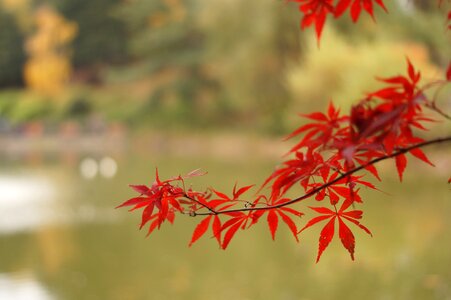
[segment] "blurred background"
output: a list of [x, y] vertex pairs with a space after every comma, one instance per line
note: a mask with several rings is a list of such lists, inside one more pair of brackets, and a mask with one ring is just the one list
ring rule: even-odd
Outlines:
[[[323, 109], [331, 99], [345, 110], [366, 93], [381, 86], [374, 78], [404, 73], [406, 56], [421, 70], [425, 81], [442, 78], [451, 53], [451, 35], [445, 24], [448, 1], [439, 9], [435, 1], [422, 0], [387, 1], [389, 15], [376, 8], [376, 24], [365, 14], [356, 26], [345, 18], [327, 24], [319, 49], [313, 31], [300, 32], [297, 5], [274, 0], [220, 1], [192, 0], [0, 0], [0, 299], [365, 299], [451, 299], [451, 216], [450, 187], [446, 184], [451, 168], [450, 148], [445, 145], [428, 148], [434, 169], [412, 159], [402, 185], [398, 182], [392, 161], [381, 164], [381, 192], [365, 191], [364, 223], [374, 232], [373, 239], [357, 231], [356, 262], [352, 262], [338, 240], [334, 240], [319, 264], [315, 264], [319, 228], [305, 233], [298, 245], [282, 227], [273, 243], [264, 224], [239, 235], [226, 251], [219, 250], [214, 242], [205, 238], [189, 249], [187, 245], [198, 219], [179, 217], [174, 226], [167, 225], [148, 239], [137, 229], [141, 216], [113, 208], [134, 195], [127, 184], [151, 184], [157, 165], [163, 178], [201, 168], [209, 172], [207, 176], [193, 180], [192, 185], [200, 191], [210, 185], [229, 192], [237, 180], [241, 185], [259, 183], [273, 170], [290, 145], [281, 138], [300, 124], [297, 114]], [[445, 122], [434, 125], [429, 135], [449, 135], [451, 126]], [[451, 111], [450, 89], [441, 92], [439, 103], [444, 110]]]

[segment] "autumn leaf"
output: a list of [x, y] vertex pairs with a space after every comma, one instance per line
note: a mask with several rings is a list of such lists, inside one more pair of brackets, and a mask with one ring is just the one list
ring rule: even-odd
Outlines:
[[[436, 121], [423, 113], [424, 107], [433, 108], [425, 90], [418, 85], [421, 75], [408, 58], [406, 74], [380, 79], [385, 86], [372, 93], [351, 108], [350, 115], [341, 114], [339, 109], [331, 102], [325, 112], [316, 112], [300, 115], [307, 119], [307, 123], [299, 127], [287, 137], [299, 139], [287, 154], [291, 156], [278, 167], [264, 182], [260, 189], [249, 201], [244, 196], [254, 185], [242, 186], [234, 185], [231, 195], [209, 187], [203, 192], [186, 187], [185, 180], [206, 174], [197, 170], [162, 181], [156, 169], [153, 185], [129, 185], [139, 195], [126, 200], [116, 208], [128, 207], [130, 211], [142, 209], [140, 229], [148, 226], [148, 236], [165, 222], [174, 223], [177, 213], [202, 218], [193, 231], [189, 245], [191, 246], [209, 231], [222, 249], [226, 249], [238, 231], [247, 229], [265, 219], [271, 236], [274, 241], [282, 219], [297, 242], [299, 233], [317, 224], [324, 223], [318, 240], [317, 263], [337, 233], [342, 245], [354, 260], [356, 242], [353, 227], [357, 227], [371, 235], [371, 231], [360, 222], [363, 212], [353, 207], [363, 202], [359, 192], [365, 188], [378, 189], [363, 178], [366, 174], [356, 175], [357, 171], [369, 173], [381, 180], [375, 163], [394, 157], [398, 176], [402, 182], [407, 164], [406, 152], [429, 164], [433, 165], [422, 150], [422, 146], [450, 140], [450, 137], [427, 141], [417, 136], [417, 130], [428, 130], [424, 123]], [[305, 24], [315, 24], [319, 39], [323, 23], [321, 15], [325, 6], [332, 11], [334, 2], [336, 17], [350, 9], [351, 17], [356, 21], [363, 10], [373, 16], [374, 3], [384, 8], [382, 0], [343, 0], [339, 1], [319, 0], [297, 0], [304, 14]], [[309, 207], [319, 215], [312, 217], [299, 231], [297, 224], [303, 213], [289, 205], [313, 198], [320, 202], [329, 197], [330, 207]], [[300, 188], [302, 194], [295, 199], [286, 197], [288, 191], [294, 187]], [[440, 84], [445, 81], [438, 81], [427, 88]], [[268, 188], [268, 194], [261, 194], [264, 188]], [[447, 72], [448, 80], [450, 76], [450, 65]]]
[[338, 218], [339, 226], [339, 236], [342, 243], [345, 248], [350, 254], [352, 259], [354, 259], [355, 238], [350, 228], [346, 224], [343, 219], [348, 221], [356, 225], [370, 235], [372, 235], [368, 228], [362, 225], [358, 220], [362, 218], [362, 211], [356, 210], [346, 211], [353, 202], [349, 200], [345, 200], [338, 211], [335, 211], [325, 207], [309, 207], [313, 210], [321, 215], [313, 218], [307, 222], [307, 224], [298, 232], [300, 233], [306, 229], [316, 224], [325, 220], [329, 220], [323, 228], [320, 234], [318, 253], [316, 262], [319, 262], [322, 254], [326, 249], [332, 240], [335, 232], [335, 222]]
[[271, 234], [273, 240], [275, 240], [275, 236], [278, 226], [278, 217], [275, 211], [274, 210], [270, 210], [268, 213], [267, 220], [268, 224]]
[[222, 249], [226, 249], [228, 246], [231, 240], [237, 231], [240, 227], [243, 221], [244, 220], [237, 220], [237, 222], [236, 222], [226, 231], [223, 242], [222, 243]]
[[406, 167], [407, 161], [407, 160], [404, 154], [400, 154], [395, 157], [396, 165], [396, 166], [398, 173], [400, 181], [402, 181], [403, 177], [403, 174]]
[[316, 259], [316, 263], [318, 263], [322, 254], [326, 248], [327, 248], [330, 243], [332, 239], [334, 234], [335, 216], [333, 216], [329, 221], [323, 228], [320, 234], [319, 243], [318, 254]]
[[211, 218], [212, 220], [212, 214], [201, 221], [196, 227], [194, 231], [190, 242], [189, 244], [190, 248], [194, 242], [195, 243], [202, 235], [204, 235], [207, 230], [210, 223]]
[[[448, 65], [446, 73], [446, 77], [447, 81], [451, 81], [451, 60]], [[448, 17], [449, 20], [451, 20], [451, 10]]]
[[351, 256], [351, 259], [354, 260], [354, 256], [355, 240], [354, 236], [352, 232], [347, 225], [343, 222], [341, 218], [338, 218], [339, 224], [339, 236], [342, 242], [343, 246], [347, 249]]

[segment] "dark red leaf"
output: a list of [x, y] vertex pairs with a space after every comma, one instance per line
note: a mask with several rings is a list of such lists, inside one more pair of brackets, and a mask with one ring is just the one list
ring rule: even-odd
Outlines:
[[372, 0], [363, 0], [363, 7], [366, 12], [367, 10], [367, 12], [373, 19], [374, 21], [374, 17], [373, 6]]
[[383, 2], [383, 0], [375, 0], [376, 3], [387, 12], [387, 10]]
[[237, 231], [240, 227], [244, 220], [242, 218], [241, 220], [229, 228], [224, 237], [224, 239], [222, 245], [222, 249], [226, 249], [231, 240]]
[[400, 181], [402, 181], [403, 175], [403, 173], [405, 169], [407, 164], [407, 160], [404, 154], [401, 154], [395, 157], [396, 165]]
[[408, 68], [408, 72], [409, 78], [412, 80], [410, 81], [415, 81], [416, 76], [414, 67], [409, 59], [410, 58], [405, 58], [407, 59]]
[[175, 219], [175, 215], [174, 210], [173, 211], [172, 209], [168, 211], [166, 218], [169, 222], [169, 223], [173, 224]]
[[191, 248], [191, 245], [195, 242], [203, 235], [204, 235], [208, 228], [212, 216], [211, 215], [201, 221], [196, 227], [194, 231], [190, 242], [189, 245]]
[[409, 86], [410, 84], [409, 80], [403, 76], [395, 76], [397, 77], [393, 77], [382, 79], [379, 80], [382, 81], [386, 83], [395, 84], [397, 84], [405, 86]]
[[152, 199], [146, 199], [149, 201], [146, 201], [136, 204], [133, 208], [129, 209], [129, 212], [133, 211], [137, 209], [139, 209], [148, 205], [153, 202], [155, 201]]
[[351, 16], [352, 20], [354, 23], [357, 22], [358, 19], [361, 11], [361, 7], [360, 0], [354, 0], [354, 1], [351, 6]]
[[431, 165], [432, 166], [436, 166], [431, 162], [429, 160], [421, 149], [417, 148], [415, 149], [410, 150], [410, 153], [414, 156], [423, 161]]
[[[451, 60], [450, 62], [447, 69], [446, 73], [446, 77], [447, 81], [451, 81]], [[451, 16], [451, 11], [449, 14], [449, 19]]]
[[300, 134], [305, 131], [313, 129], [318, 127], [318, 125], [313, 123], [309, 123], [309, 124], [304, 125], [298, 128], [285, 138], [285, 140], [287, 140], [295, 136]]
[[135, 197], [126, 201], [120, 205], [115, 208], [122, 208], [120, 207], [135, 205], [140, 203], [145, 202], [147, 203], [149, 200], [149, 198], [145, 197]]
[[289, 228], [297, 242], [299, 242], [297, 235], [298, 231], [297, 232], [297, 227], [294, 221], [287, 215], [282, 212], [282, 210], [277, 210], [283, 221]]
[[239, 199], [239, 197], [254, 186], [255, 185], [246, 186], [241, 188], [236, 191], [236, 186], [235, 184], [233, 191], [234, 200]]
[[268, 225], [271, 233], [272, 239], [275, 240], [275, 236], [278, 226], [278, 217], [275, 211], [273, 210], [269, 210], [267, 218]]
[[149, 192], [150, 190], [147, 186], [143, 185], [129, 185], [129, 187], [130, 187], [137, 192], [141, 194], [145, 194]]
[[231, 199], [225, 194], [216, 190], [212, 189], [215, 194], [222, 199], [228, 200], [230, 201]]
[[183, 211], [183, 209], [178, 201], [173, 197], [169, 197], [168, 199], [172, 206], [177, 210], [181, 212]]
[[300, 233], [306, 229], [316, 224], [317, 223], [330, 218], [334, 215], [322, 215], [311, 219], [299, 232]]
[[351, 4], [351, 0], [341, 0], [336, 4], [335, 8], [335, 12], [334, 13], [335, 17], [339, 17], [348, 9], [350, 4]]
[[[240, 216], [236, 217], [235, 217], [228, 220], [224, 223], [223, 223], [220, 231], [222, 232], [224, 230], [229, 227], [230, 227], [236, 223], [244, 219], [244, 217]], [[243, 213], [239, 214], [242, 215], [242, 214]]]
[[335, 216], [331, 218], [329, 222], [325, 225], [320, 234], [319, 243], [318, 253], [316, 261], [318, 263], [322, 254], [326, 248], [327, 248], [333, 237], [334, 233]]
[[354, 236], [352, 232], [347, 225], [343, 222], [341, 218], [340, 217], [338, 218], [339, 224], [339, 236], [342, 243], [345, 248], [347, 249], [351, 256], [351, 259], [354, 260], [354, 256], [355, 240]]
[[342, 217], [349, 221], [353, 223], [363, 230], [368, 234], [371, 236], [372, 236], [372, 234], [370, 230], [366, 227], [363, 225], [358, 221], [345, 215], [342, 215]]
[[340, 215], [345, 216], [347, 216], [351, 218], [357, 219], [361, 219], [363, 214], [364, 213], [360, 210], [354, 210], [346, 212], [342, 212], [340, 209]]
[[158, 218], [154, 220], [149, 227], [148, 232], [146, 236], [149, 236], [155, 229], [156, 228], [158, 227], [159, 223], [159, 222]]
[[366, 166], [365, 169], [367, 170], [380, 181], [381, 181], [381, 178], [380, 178], [377, 170], [375, 166], [371, 164], [371, 165]]
[[317, 37], [318, 43], [319, 45], [319, 43], [323, 29], [326, 19], [327, 15], [326, 11], [323, 11], [316, 16], [315, 25], [315, 29]]
[[323, 214], [327, 214], [331, 215], [335, 214], [335, 212], [325, 207], [308, 207], [311, 209], [319, 213]]
[[154, 208], [154, 202], [153, 202], [147, 206], [143, 211], [142, 216], [142, 221], [140, 225], [140, 229], [151, 219]]
[[328, 120], [327, 116], [323, 113], [319, 112], [313, 112], [315, 113], [305, 114], [300, 114], [300, 116], [308, 118], [313, 120], [327, 122]]
[[[158, 222], [159, 220], [158, 228], [160, 228], [161, 224], [164, 222], [167, 217], [169, 210], [168, 200], [164, 198], [163, 198], [160, 203], [160, 210], [158, 216]], [[155, 202], [156, 206], [159, 202]]]
[[332, 189], [329, 188], [328, 190], [328, 194], [330, 201], [331, 205], [333, 205], [337, 204], [340, 198], [339, 197], [336, 193], [334, 193]]
[[343, 202], [339, 210], [339, 214], [345, 213], [343, 212], [350, 207], [353, 203], [352, 199], [349, 198], [344, 201]]
[[250, 214], [251, 220], [252, 218], [252, 222], [251, 225], [253, 225], [257, 223], [260, 218], [265, 212], [265, 210], [257, 210]]
[[343, 186], [337, 186], [333, 185], [332, 187], [331, 185], [331, 189], [333, 189], [336, 193], [345, 198], [349, 197], [350, 193], [350, 188]]
[[309, 14], [304, 16], [301, 22], [301, 28], [304, 29], [310, 26], [315, 22], [316, 18], [317, 17], [313, 14]]

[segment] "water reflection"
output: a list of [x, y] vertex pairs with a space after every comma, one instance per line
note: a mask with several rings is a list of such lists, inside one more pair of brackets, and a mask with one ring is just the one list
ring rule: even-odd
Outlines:
[[[150, 149], [139, 141], [132, 141], [137, 147], [121, 155], [114, 152], [79, 151], [74, 147], [72, 152], [33, 152], [34, 160], [27, 160], [28, 156], [3, 155], [0, 160], [6, 168], [0, 170], [0, 299], [68, 299], [107, 300], [176, 299], [308, 299], [349, 299], [448, 299], [451, 294], [450, 278], [451, 244], [446, 238], [451, 232], [449, 192], [435, 173], [418, 172], [401, 186], [391, 184], [396, 178], [384, 178], [382, 189], [397, 195], [390, 198], [368, 191], [365, 206], [365, 223], [375, 232], [375, 238], [371, 239], [357, 231], [358, 255], [356, 262], [350, 261], [337, 238], [333, 241], [327, 254], [318, 265], [313, 264], [317, 246], [317, 236], [315, 232], [302, 236], [301, 245], [294, 243], [285, 228], [281, 226], [276, 244], [271, 241], [265, 224], [258, 225], [251, 231], [239, 235], [226, 252], [218, 251], [217, 246], [206, 238], [194, 247], [188, 249], [187, 244], [197, 221], [190, 218], [177, 218], [175, 227], [164, 223], [164, 229], [148, 239], [144, 238], [145, 232], [138, 232], [139, 214], [130, 215], [125, 211], [113, 210], [120, 202], [134, 195], [128, 187], [128, 183], [143, 183], [153, 179], [155, 166], [161, 166], [160, 173], [162, 178], [190, 171], [200, 166], [209, 171], [209, 175], [192, 181], [193, 186], [202, 189], [202, 184], [213, 184], [221, 190], [231, 189], [237, 178], [244, 184], [263, 181], [263, 176], [274, 168], [273, 154], [250, 155], [243, 149], [241, 156], [212, 156], [205, 152], [182, 155], [171, 147], [163, 148], [164, 155]], [[88, 158], [97, 170], [91, 180], [82, 175], [81, 166]]]
[[94, 158], [88, 157], [83, 159], [80, 163], [79, 167], [81, 176], [86, 179], [93, 179], [99, 174], [105, 178], [112, 178], [116, 175], [118, 167], [116, 161], [112, 158], [108, 156], [104, 156], [98, 163]]
[[0, 299], [15, 300], [49, 300], [54, 299], [42, 284], [28, 274], [0, 274]]
[[0, 233], [13, 233], [21, 231], [33, 229], [37, 226], [53, 222], [61, 216], [53, 209], [56, 192], [56, 187], [48, 178], [44, 178], [28, 176], [0, 176], [0, 190], [2, 195], [0, 198]]
[[[111, 209], [105, 210], [98, 208], [92, 203], [84, 203], [77, 201], [77, 203], [70, 203], [70, 199], [64, 196], [67, 192], [69, 187], [65, 187], [62, 177], [57, 181], [50, 176], [43, 177], [31, 175], [21, 175], [13, 176], [0, 174], [0, 189], [1, 193], [0, 202], [0, 235], [5, 234], [13, 234], [25, 231], [33, 231], [43, 227], [60, 224], [67, 224], [97, 221], [103, 222], [108, 221], [113, 221], [114, 217], [112, 213]], [[109, 175], [111, 176], [111, 170], [107, 170]]]

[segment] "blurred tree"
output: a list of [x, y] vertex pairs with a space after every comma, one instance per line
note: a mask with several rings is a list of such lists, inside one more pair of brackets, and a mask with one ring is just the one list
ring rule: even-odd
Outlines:
[[76, 70], [77, 79], [86, 82], [96, 82], [100, 80], [100, 76], [99, 72], [105, 64], [122, 62], [126, 57], [126, 33], [124, 23], [119, 19], [113, 16], [111, 12], [121, 0], [99, 0], [91, 1], [69, 0], [50, 0], [61, 13], [68, 19], [77, 23], [79, 33], [75, 39], [73, 45], [74, 50], [73, 63]]
[[26, 44], [26, 48], [29, 58], [25, 66], [24, 74], [27, 85], [32, 89], [45, 94], [52, 94], [60, 92], [69, 80], [72, 69], [70, 61], [70, 51], [69, 44], [75, 36], [77, 31], [77, 27], [75, 23], [66, 20], [53, 9], [49, 6], [42, 6], [36, 10], [34, 17], [37, 29], [35, 34], [29, 37]]
[[[224, 92], [226, 96], [245, 117], [247, 121], [256, 124], [262, 124], [265, 129], [277, 132], [283, 130], [285, 125], [283, 116], [291, 100], [291, 96], [286, 84], [286, 72], [290, 65], [297, 61], [302, 53], [299, 29], [291, 24], [298, 22], [297, 12], [290, 7], [281, 5], [277, 2], [265, 0], [249, 0], [247, 1], [213, 2], [204, 1], [205, 9], [202, 22], [209, 37], [208, 42], [209, 53], [214, 63], [216, 72], [227, 88]], [[248, 16], [252, 10], [252, 19]]]
[[0, 87], [23, 85], [22, 72], [23, 66], [25, 62], [25, 54], [23, 50], [23, 44], [24, 38], [17, 25], [16, 21], [13, 16], [0, 7], [0, 83]]
[[200, 120], [199, 115], [206, 112], [205, 107], [215, 106], [213, 99], [219, 88], [218, 83], [209, 73], [206, 65], [205, 46], [206, 36], [199, 26], [198, 21], [198, 0], [167, 0], [157, 1], [137, 0], [125, 2], [118, 8], [118, 15], [127, 23], [130, 36], [129, 50], [134, 62], [128, 69], [128, 74], [132, 73], [136, 77], [160, 77], [164, 75], [168, 79], [163, 81], [156, 87], [151, 96], [148, 105], [149, 111], [173, 110], [177, 118], [188, 119], [193, 123]]
[[[300, 52], [299, 30], [291, 25], [299, 19], [296, 11], [269, 0], [258, 0], [223, 2], [211, 2], [204, 0], [172, 0], [152, 1], [137, 0], [124, 2], [119, 8], [117, 13], [127, 23], [131, 38], [129, 50], [135, 63], [121, 74], [133, 74], [129, 79], [133, 77], [152, 76], [156, 78], [167, 77], [153, 91], [146, 110], [152, 112], [171, 109], [176, 118], [188, 118], [191, 124], [194, 114], [196, 120], [211, 118], [215, 113], [214, 122], [232, 122], [238, 117], [249, 122], [262, 124], [267, 130], [280, 131], [283, 127], [283, 114], [290, 100], [290, 95], [285, 84], [285, 71], [291, 63], [299, 58]], [[253, 18], [249, 18], [248, 11], [253, 11]]]

